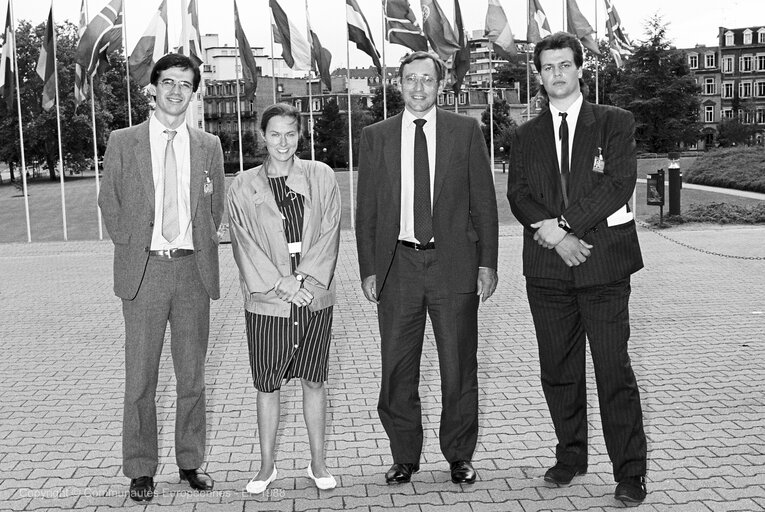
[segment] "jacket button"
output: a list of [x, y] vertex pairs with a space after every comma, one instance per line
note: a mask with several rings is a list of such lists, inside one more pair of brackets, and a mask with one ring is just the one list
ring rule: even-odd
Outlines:
[[150, 221], [149, 225], [150, 227], [154, 227], [154, 222], [152, 221]]

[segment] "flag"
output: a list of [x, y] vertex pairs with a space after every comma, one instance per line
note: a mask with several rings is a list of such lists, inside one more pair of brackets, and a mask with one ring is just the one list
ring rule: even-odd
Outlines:
[[308, 16], [308, 12], [306, 12], [307, 31], [311, 50], [311, 58], [312, 64], [319, 74], [323, 83], [325, 84], [328, 90], [332, 91], [330, 69], [331, 57], [331, 53], [321, 45], [320, 41], [316, 33], [312, 30]]
[[540, 0], [529, 0], [528, 5], [528, 17], [527, 40], [530, 43], [538, 43], [545, 37], [552, 33], [546, 16], [539, 1]]
[[44, 82], [42, 97], [42, 108], [47, 111], [51, 109], [55, 103], [55, 87], [56, 87], [54, 74], [55, 70], [54, 56], [55, 34], [55, 28], [53, 22], [53, 7], [51, 6], [45, 31], [36, 68], [36, 72]]
[[129, 68], [131, 79], [135, 81], [140, 88], [149, 84], [152, 70], [157, 61], [169, 51], [169, 47], [167, 31], [168, 22], [167, 11], [167, 0], [162, 0], [158, 10], [154, 15], [144, 34], [139, 40], [129, 58]]
[[439, 56], [442, 60], [447, 61], [453, 54], [461, 49], [458, 39], [442, 10], [436, 0], [421, 0], [422, 13], [423, 19], [423, 29], [432, 48]]
[[416, 18], [411, 10], [407, 0], [383, 0], [383, 5], [386, 35], [387, 39], [390, 43], [404, 46], [409, 48], [414, 51], [427, 51], [428, 48], [426, 39], [416, 22]]
[[585, 18], [579, 9], [576, 0], [566, 0], [567, 4], [567, 31], [577, 37], [585, 47], [597, 55], [600, 55], [597, 43], [592, 36], [596, 32]]
[[455, 12], [455, 29], [458, 35], [458, 42], [461, 48], [453, 54], [452, 67], [453, 89], [455, 94], [459, 92], [465, 76], [469, 70], [470, 66], [470, 51], [469, 42], [466, 38], [463, 23], [459, 1], [455, 0], [454, 6]]
[[508, 60], [516, 56], [517, 52], [513, 36], [504, 10], [498, 0], [488, 0], [488, 6], [485, 25], [485, 35], [493, 44], [495, 52], [502, 57]]
[[286, 14], [276, 0], [269, 0], [276, 28], [275, 34], [279, 33], [279, 39], [282, 46], [282, 56], [289, 67], [295, 70], [311, 70], [311, 49], [308, 42], [300, 33], [297, 28], [288, 18]]
[[122, 44], [122, 0], [112, 0], [88, 25], [78, 44], [76, 55], [76, 62], [81, 65], [89, 76], [93, 76], [97, 73], [102, 73], [108, 65], [107, 54], [121, 48]]
[[186, 55], [198, 66], [201, 66], [203, 62], [202, 55], [201, 39], [200, 35], [199, 26], [198, 13], [196, 4], [196, 0], [189, 0], [188, 7], [183, 16], [182, 21], [182, 38], [178, 53]]
[[[75, 63], [75, 85], [74, 90], [75, 104], [75, 108], [88, 97], [88, 85], [86, 76], [82, 67], [79, 63]], [[85, 2], [87, 0], [82, 0], [80, 14], [78, 36], [81, 40], [85, 32], [87, 25], [86, 5]]]
[[621, 20], [613, 4], [608, 0], [604, 0], [608, 17], [606, 21], [606, 25], [609, 41], [610, 51], [616, 63], [617, 67], [623, 67], [623, 57], [630, 55], [632, 52], [633, 44], [621, 26]]
[[13, 104], [15, 88], [15, 68], [14, 63], [15, 51], [14, 47], [15, 39], [11, 19], [10, 0], [9, 1], [4, 33], [5, 37], [4, 43], [2, 47], [0, 66], [0, 93], [6, 101], [8, 113], [10, 114], [13, 108]]
[[349, 38], [350, 41], [355, 43], [358, 49], [368, 54], [372, 59], [378, 72], [382, 77], [382, 67], [380, 61], [380, 56], [374, 44], [369, 26], [356, 0], [346, 0], [346, 14]]
[[244, 81], [244, 98], [253, 101], [257, 84], [257, 66], [252, 51], [251, 47], [242, 28], [239, 16], [236, 0], [234, 0], [235, 30], [235, 37], [237, 42], [240, 58], [242, 65], [242, 73]]

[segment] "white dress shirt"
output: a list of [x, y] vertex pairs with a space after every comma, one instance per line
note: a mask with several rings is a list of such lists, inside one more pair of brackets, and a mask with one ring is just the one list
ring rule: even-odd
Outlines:
[[155, 197], [154, 223], [151, 246], [151, 250], [180, 249], [194, 249], [191, 226], [190, 183], [190, 146], [188, 129], [185, 122], [176, 128], [176, 135], [173, 141], [173, 145], [177, 166], [178, 212], [179, 216], [180, 234], [175, 240], [169, 242], [163, 237], [162, 232], [164, 185], [164, 168], [165, 152], [168, 138], [164, 131], [168, 129], [152, 114], [149, 123], [150, 144]]
[[[573, 144], [576, 126], [583, 101], [583, 97], [580, 93], [578, 97], [574, 102], [566, 111], [569, 136], [568, 146], [569, 150], [569, 169], [571, 168], [570, 163], [573, 150]], [[561, 168], [561, 142], [559, 136], [562, 119], [559, 113], [564, 112], [554, 107], [550, 102], [550, 109], [552, 116], [554, 134], [554, 138], [556, 145], [557, 158], [559, 165], [559, 173]]]
[[[416, 126], [414, 122], [417, 118], [405, 108], [402, 118], [401, 143], [401, 203], [399, 239], [416, 243], [420, 243], [414, 235], [414, 215], [413, 211], [414, 201], [414, 141]], [[423, 127], [427, 143], [428, 159], [430, 174], [430, 184], [431, 212], [433, 207], [433, 196], [435, 173], [436, 147], [436, 110], [435, 106], [422, 117], [426, 122]]]

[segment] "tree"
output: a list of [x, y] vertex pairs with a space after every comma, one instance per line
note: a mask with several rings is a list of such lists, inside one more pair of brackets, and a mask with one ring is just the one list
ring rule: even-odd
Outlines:
[[755, 125], [750, 125], [742, 123], [741, 119], [737, 117], [723, 119], [718, 126], [718, 142], [721, 147], [726, 147], [744, 144], [748, 143], [757, 131]]
[[[493, 84], [495, 88], [509, 88], [514, 89], [517, 82], [519, 89], [519, 102], [525, 104], [527, 96], [527, 68], [525, 60], [525, 55], [519, 53], [519, 59], [524, 59], [519, 61], [512, 60], [505, 64], [501, 65], [493, 75]], [[533, 90], [533, 83], [537, 80], [532, 73], [528, 78]], [[534, 63], [530, 60], [528, 69], [530, 74]]]
[[[396, 86], [389, 84], [385, 86], [387, 110], [387, 116], [390, 117], [395, 115], [404, 110], [405, 106], [401, 92]], [[383, 90], [381, 86], [376, 90], [372, 99], [372, 104], [369, 110], [371, 116], [372, 122], [377, 122], [384, 119], [383, 104]]]
[[[601, 39], [598, 44], [601, 55], [600, 57], [589, 51], [585, 52], [585, 60], [583, 66], [583, 79], [588, 90], [586, 100], [592, 103], [609, 104], [613, 104], [611, 97], [614, 86], [619, 80], [622, 71], [617, 67], [612, 55], [610, 49], [607, 39]], [[596, 91], [599, 97], [595, 97]]]
[[[506, 100], [495, 98], [493, 108], [494, 148], [496, 154], [509, 153], [513, 133], [517, 126], [516, 122], [510, 117], [510, 107]], [[488, 106], [481, 115], [482, 129], [487, 147], [490, 148], [490, 133], [488, 128], [490, 123], [490, 114]], [[503, 151], [499, 151], [501, 147]]]
[[319, 159], [334, 168], [341, 164], [345, 164], [346, 158], [343, 154], [343, 142], [346, 138], [347, 124], [344, 116], [341, 115], [338, 104], [334, 99], [330, 99], [324, 105], [321, 115], [315, 121], [315, 136], [316, 150]]
[[256, 154], [258, 147], [257, 138], [252, 130], [247, 130], [242, 133], [242, 138], [243, 154], [246, 156], [253, 156]]
[[698, 119], [700, 102], [698, 96], [701, 90], [691, 75], [686, 59], [682, 53], [671, 48], [666, 38], [666, 26], [657, 15], [648, 21], [648, 38], [626, 62], [625, 69], [614, 86], [611, 97], [616, 105], [625, 108], [634, 114], [636, 122], [636, 140], [639, 146], [650, 152], [666, 152], [676, 149], [680, 143], [692, 144], [701, 137], [701, 126]]
[[[369, 109], [364, 106], [360, 99], [359, 101], [355, 101], [351, 103], [352, 111], [351, 124], [353, 159], [354, 163], [358, 163], [359, 157], [360, 136], [363, 128], [375, 122], [372, 114]], [[344, 152], [347, 156], [348, 151], [347, 144], [347, 132], [344, 141]], [[389, 112], [388, 115], [394, 115]]]

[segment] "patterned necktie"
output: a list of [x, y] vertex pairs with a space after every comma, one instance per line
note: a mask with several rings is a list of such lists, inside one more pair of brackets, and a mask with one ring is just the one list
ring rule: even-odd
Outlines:
[[569, 203], [568, 196], [568, 184], [570, 175], [569, 168], [569, 133], [567, 121], [567, 113], [563, 112], [559, 113], [562, 119], [559, 132], [559, 136], [561, 143], [561, 161], [560, 166], [561, 182], [564, 205], [567, 209]]
[[427, 143], [423, 127], [427, 120], [417, 118], [414, 122], [416, 126], [414, 142], [414, 203], [413, 207], [414, 219], [414, 234], [420, 244], [428, 244], [433, 236], [430, 185], [430, 173]]
[[173, 144], [174, 137], [176, 136], [177, 132], [173, 130], [165, 130], [164, 132], [167, 136], [167, 142], [165, 151], [164, 166], [164, 186], [163, 209], [162, 236], [169, 242], [175, 240], [180, 233], [179, 226], [178, 199], [177, 174], [177, 166]]

